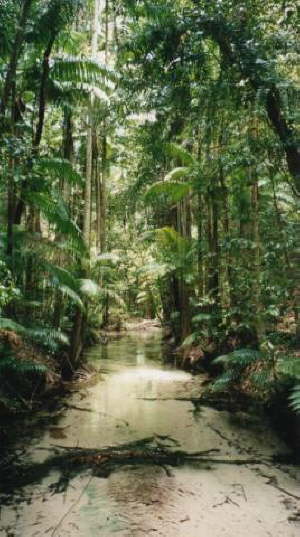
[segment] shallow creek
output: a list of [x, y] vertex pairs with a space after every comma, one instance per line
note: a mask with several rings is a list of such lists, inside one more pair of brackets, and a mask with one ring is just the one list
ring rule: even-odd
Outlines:
[[[66, 491], [58, 493], [52, 485], [60, 478], [56, 469], [37, 482], [15, 490], [8, 500], [3, 501], [0, 520], [0, 537], [106, 537], [116, 535], [122, 537], [160, 536], [167, 537], [266, 537], [300, 537], [300, 490], [296, 467], [269, 462], [273, 455], [289, 453], [286, 447], [276, 436], [269, 425], [260, 418], [250, 417], [243, 413], [231, 413], [206, 407], [197, 407], [187, 399], [200, 397], [204, 377], [191, 375], [164, 365], [159, 330], [143, 333], [132, 333], [109, 342], [106, 346], [94, 347], [87, 358], [102, 372], [97, 382], [74, 391], [68, 401], [69, 407], [63, 410], [55, 422], [40, 430], [33, 429], [31, 441], [20, 440], [19, 449], [25, 449], [25, 460], [38, 464], [46, 460], [54, 444], [71, 447], [101, 448], [105, 446], [114, 446], [152, 436], [159, 438], [172, 437], [182, 449], [188, 452], [218, 448], [216, 457], [229, 463], [198, 462], [167, 469], [157, 465], [128, 464], [117, 469], [106, 478], [94, 476], [90, 470], [83, 471], [72, 478]], [[262, 462], [253, 464], [234, 464], [237, 459], [255, 459]]]

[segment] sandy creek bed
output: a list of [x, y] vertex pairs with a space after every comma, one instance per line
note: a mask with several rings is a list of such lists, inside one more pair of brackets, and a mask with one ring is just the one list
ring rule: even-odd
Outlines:
[[94, 477], [89, 471], [84, 471], [72, 479], [66, 491], [55, 494], [52, 486], [59, 477], [56, 470], [38, 482], [16, 490], [10, 498], [2, 497], [0, 537], [106, 537], [115, 535], [122, 537], [158, 536], [169, 537], [266, 537], [300, 537], [300, 490], [296, 467], [267, 462], [272, 455], [288, 453], [287, 448], [261, 419], [251, 419], [206, 407], [196, 409], [191, 402], [177, 399], [200, 396], [203, 379], [162, 365], [160, 332], [133, 333], [112, 341], [107, 346], [95, 347], [89, 354], [89, 358], [102, 372], [102, 378], [93, 386], [85, 386], [74, 393], [68, 402], [73, 406], [63, 411], [56, 423], [43, 430], [34, 430], [32, 441], [20, 441], [19, 447], [25, 448], [25, 460], [39, 463], [47, 457], [52, 444], [98, 448], [109, 445], [116, 445], [154, 435], [169, 436], [178, 441], [181, 448], [189, 452], [216, 448], [220, 450], [218, 457], [229, 461], [240, 458], [259, 459], [262, 463], [249, 465], [199, 463], [173, 468], [168, 471], [160, 466], [126, 465], [115, 471], [107, 478]]

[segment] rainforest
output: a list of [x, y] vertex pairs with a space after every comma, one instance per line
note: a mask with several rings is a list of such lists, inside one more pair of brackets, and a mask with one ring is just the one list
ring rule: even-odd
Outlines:
[[300, 90], [299, 3], [287, 0], [0, 0], [0, 535], [4, 537], [36, 537], [99, 536], [226, 537], [297, 537], [300, 525], [299, 460], [300, 454]]

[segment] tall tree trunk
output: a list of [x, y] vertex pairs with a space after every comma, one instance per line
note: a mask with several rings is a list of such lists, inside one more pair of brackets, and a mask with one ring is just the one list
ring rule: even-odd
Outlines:
[[23, 0], [20, 14], [20, 18], [18, 24], [14, 42], [8, 67], [4, 84], [3, 94], [0, 106], [0, 115], [5, 116], [9, 99], [16, 81], [16, 73], [18, 62], [24, 41], [26, 26], [31, 7], [33, 0]]
[[56, 37], [56, 33], [53, 33], [44, 52], [43, 58], [41, 79], [39, 97], [39, 106], [38, 121], [36, 129], [35, 136], [33, 142], [34, 149], [37, 151], [39, 147], [42, 138], [46, 108], [46, 88], [49, 76], [50, 70], [50, 65], [49, 61]]
[[219, 318], [220, 310], [220, 288], [219, 290], [220, 283], [219, 279], [220, 273], [220, 259], [219, 236], [219, 212], [218, 201], [215, 197], [215, 192], [211, 192], [209, 196], [209, 250], [211, 262], [208, 277], [208, 291], [213, 301], [212, 312], [217, 319]]
[[[83, 232], [83, 239], [88, 249], [90, 245], [91, 235], [91, 204], [92, 188], [93, 166], [93, 133], [94, 129], [93, 106], [94, 99], [92, 93], [90, 96], [87, 121], [88, 125], [87, 130], [86, 159], [86, 176], [84, 196]], [[97, 60], [98, 45], [99, 27], [100, 5], [100, 0], [94, 0], [94, 6], [91, 39], [91, 60]]]
[[[86, 153], [86, 177], [84, 193], [83, 231], [83, 238], [88, 251], [91, 243], [91, 228], [92, 198], [93, 162], [93, 146], [94, 130], [93, 107], [93, 97], [91, 93], [89, 101]], [[69, 358], [73, 367], [77, 366], [83, 349], [86, 323], [86, 313], [77, 307], [75, 314], [72, 332]], [[91, 60], [97, 60], [99, 28], [100, 4], [100, 0], [94, 0], [94, 4], [91, 39]], [[82, 274], [86, 273], [81, 264]]]
[[261, 253], [259, 223], [259, 188], [256, 178], [251, 188], [252, 226], [252, 239], [255, 247], [254, 250], [253, 269], [252, 288], [254, 311], [253, 310], [254, 318], [254, 325], [256, 332], [258, 342], [262, 341], [265, 335], [265, 328], [263, 318], [263, 310], [261, 302], [261, 260], [260, 262]]
[[107, 185], [108, 169], [107, 146], [107, 138], [105, 134], [102, 143], [102, 170], [100, 188], [100, 248], [102, 252], [106, 250], [106, 227], [107, 223], [106, 221], [106, 217], [107, 207], [106, 209], [107, 201]]

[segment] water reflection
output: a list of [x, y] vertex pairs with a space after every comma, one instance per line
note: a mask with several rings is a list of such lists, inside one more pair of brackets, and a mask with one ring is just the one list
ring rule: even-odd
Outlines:
[[[169, 470], [153, 465], [137, 465], [133, 463], [118, 469], [106, 479], [93, 477], [87, 472], [73, 479], [66, 494], [52, 494], [51, 484], [58, 478], [54, 472], [37, 486], [27, 488], [23, 491], [29, 503], [16, 494], [15, 505], [1, 509], [0, 537], [113, 537], [139, 537], [147, 535], [166, 537], [231, 537], [235, 535], [265, 537], [296, 537], [293, 525], [287, 522], [287, 513], [278, 491], [247, 466], [220, 466], [213, 468], [203, 465], [197, 469], [189, 466]], [[62, 445], [97, 448], [125, 443], [155, 435], [173, 437], [185, 451], [207, 450], [218, 447], [222, 457], [233, 458], [240, 456], [266, 456], [284, 448], [264, 424], [259, 431], [243, 429], [233, 423], [228, 413], [206, 408], [195, 418], [192, 404], [187, 398], [200, 396], [202, 386], [202, 379], [163, 365], [159, 333], [145, 334], [138, 333], [115, 339], [106, 345], [93, 348], [89, 353], [89, 360], [103, 372], [103, 379], [93, 386], [86, 388], [81, 392], [72, 394], [71, 407], [60, 419], [54, 432]], [[53, 445], [53, 427], [32, 442], [28, 456], [34, 459], [47, 452], [37, 450]], [[281, 486], [297, 495], [297, 484], [293, 479], [276, 468], [271, 468]], [[243, 493], [237, 484], [243, 484]]]

